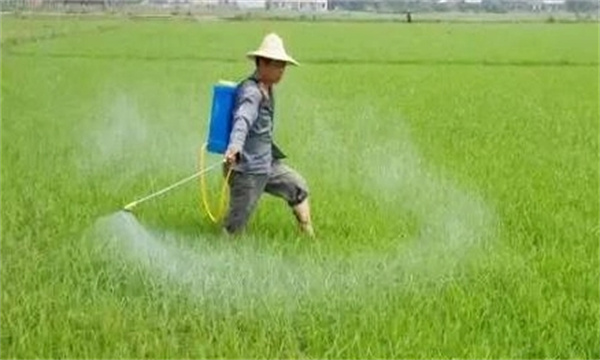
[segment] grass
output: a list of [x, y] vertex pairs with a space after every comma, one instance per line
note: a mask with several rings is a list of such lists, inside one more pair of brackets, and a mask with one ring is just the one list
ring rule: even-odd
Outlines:
[[[46, 20], [2, 17], [2, 128], [1, 357], [6, 358], [202, 358], [598, 358], [600, 337], [598, 225], [599, 193], [598, 24], [313, 24], [285, 22], [201, 22], [154, 20]], [[278, 31], [302, 67], [289, 69], [277, 93], [276, 136], [292, 163], [309, 181], [318, 240], [313, 242], [297, 237], [290, 213], [280, 201], [265, 196], [250, 224], [248, 236], [236, 241], [225, 241], [201, 211], [196, 183], [139, 206], [134, 217], [116, 213], [123, 205], [195, 172], [198, 149], [206, 137], [211, 85], [220, 78], [236, 80], [252, 70], [243, 57], [270, 30]]]

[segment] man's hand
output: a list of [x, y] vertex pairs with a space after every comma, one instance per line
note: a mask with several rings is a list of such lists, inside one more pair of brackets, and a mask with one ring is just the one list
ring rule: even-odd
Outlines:
[[231, 165], [236, 163], [238, 158], [239, 150], [234, 148], [228, 148], [225, 153], [225, 159], [224, 159], [226, 163]]

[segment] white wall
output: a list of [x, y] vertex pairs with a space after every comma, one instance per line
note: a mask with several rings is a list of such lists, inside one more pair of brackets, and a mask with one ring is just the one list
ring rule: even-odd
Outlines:
[[236, 4], [241, 8], [251, 8], [262, 9], [266, 8], [266, 0], [236, 0]]

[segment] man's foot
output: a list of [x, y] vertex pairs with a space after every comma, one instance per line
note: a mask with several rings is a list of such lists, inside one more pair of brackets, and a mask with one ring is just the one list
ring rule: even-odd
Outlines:
[[316, 237], [315, 236], [313, 226], [309, 223], [300, 223], [299, 226], [301, 231], [306, 235], [312, 238]]

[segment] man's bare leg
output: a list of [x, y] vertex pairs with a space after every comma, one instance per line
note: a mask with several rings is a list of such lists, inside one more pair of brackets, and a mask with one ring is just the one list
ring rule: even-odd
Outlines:
[[310, 212], [310, 208], [308, 198], [292, 208], [295, 216], [297, 220], [301, 231], [311, 237], [314, 237], [314, 230], [312, 224]]

